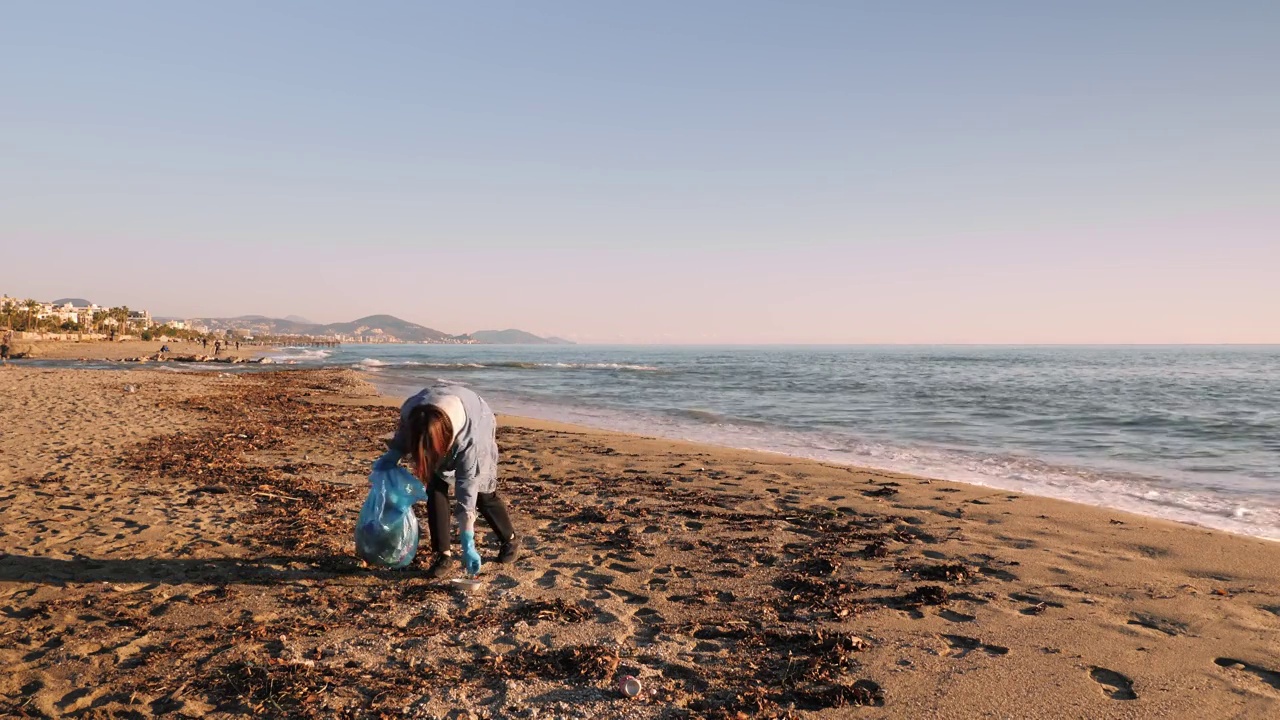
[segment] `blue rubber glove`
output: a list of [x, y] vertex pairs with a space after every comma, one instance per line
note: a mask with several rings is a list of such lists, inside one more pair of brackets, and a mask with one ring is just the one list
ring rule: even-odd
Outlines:
[[480, 571], [482, 564], [481, 558], [475, 546], [474, 531], [468, 530], [464, 530], [460, 532], [460, 540], [462, 548], [462, 553], [461, 560], [466, 571], [470, 575], [476, 575]]
[[386, 471], [394, 469], [403, 455], [398, 451], [393, 449], [388, 451], [374, 462], [373, 467], [373, 471]]

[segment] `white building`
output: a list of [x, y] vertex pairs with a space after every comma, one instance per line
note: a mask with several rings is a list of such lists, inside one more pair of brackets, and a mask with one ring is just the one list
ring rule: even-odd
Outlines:
[[61, 305], [43, 304], [39, 315], [40, 319], [53, 318], [59, 323], [71, 322], [79, 324], [84, 327], [90, 326], [95, 312], [103, 309], [93, 304], [86, 306], [76, 306], [71, 303]]

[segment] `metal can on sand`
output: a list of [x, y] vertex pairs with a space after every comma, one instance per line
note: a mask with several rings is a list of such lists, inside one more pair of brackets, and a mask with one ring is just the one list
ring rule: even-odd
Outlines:
[[623, 695], [630, 698], [638, 697], [642, 690], [642, 685], [638, 679], [630, 675], [626, 675], [621, 678], [619, 682], [619, 688]]

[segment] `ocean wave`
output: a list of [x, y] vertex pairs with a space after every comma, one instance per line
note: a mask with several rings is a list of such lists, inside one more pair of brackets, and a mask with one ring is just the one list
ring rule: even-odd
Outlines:
[[660, 367], [648, 365], [617, 363], [556, 363], [552, 366], [559, 368], [613, 370], [643, 372], [650, 372], [661, 371]]
[[358, 366], [366, 368], [378, 367], [412, 368], [417, 367], [439, 370], [486, 370], [490, 369], [503, 370], [599, 370], [633, 372], [648, 372], [661, 371], [659, 367], [647, 365], [616, 363], [545, 363], [518, 361], [474, 362], [428, 362], [383, 360], [372, 358], [366, 358], [358, 362]]
[[1118, 469], [1080, 466], [1021, 455], [964, 450], [830, 432], [781, 427], [771, 423], [746, 420], [702, 409], [670, 408], [665, 411], [629, 413], [616, 409], [593, 408], [517, 399], [502, 411], [612, 430], [792, 456], [819, 461], [959, 482], [1109, 508], [1272, 540], [1280, 540], [1280, 501], [1264, 492], [1246, 492]]
[[456, 364], [461, 367], [476, 368], [513, 369], [543, 370], [547, 369], [560, 370], [601, 370], [647, 372], [657, 371], [661, 369], [655, 366], [634, 364], [597, 362], [593, 363], [580, 363], [560, 362], [548, 363], [508, 361], [502, 362], [480, 363], [470, 363]]
[[[1169, 479], [1121, 471], [1061, 464], [1019, 455], [963, 451], [902, 443], [827, 437], [830, 442], [820, 443], [805, 434], [797, 433], [792, 437], [757, 436], [754, 448], [826, 461], [960, 482], [1122, 510], [1138, 514], [1205, 526], [1272, 540], [1280, 540], [1280, 504], [1253, 493], [1223, 492], [1204, 485], [1172, 485]], [[727, 432], [719, 444], [729, 439]]]
[[667, 411], [678, 418], [689, 420], [708, 425], [749, 427], [756, 428], [770, 426], [764, 421], [731, 416], [704, 409], [674, 408]]
[[278, 362], [301, 361], [323, 361], [332, 355], [331, 350], [294, 347], [283, 347], [281, 352], [272, 356], [273, 360]]

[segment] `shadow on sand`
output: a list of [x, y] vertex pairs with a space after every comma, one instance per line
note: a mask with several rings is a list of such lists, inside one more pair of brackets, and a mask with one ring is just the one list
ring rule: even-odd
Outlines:
[[227, 584], [268, 584], [362, 576], [390, 579], [404, 579], [424, 576], [426, 572], [413, 566], [400, 570], [369, 568], [353, 557], [336, 556], [236, 558], [220, 559], [149, 558], [135, 559], [55, 558], [6, 554], [0, 556], [0, 582], [32, 583], [56, 586], [90, 583]]

